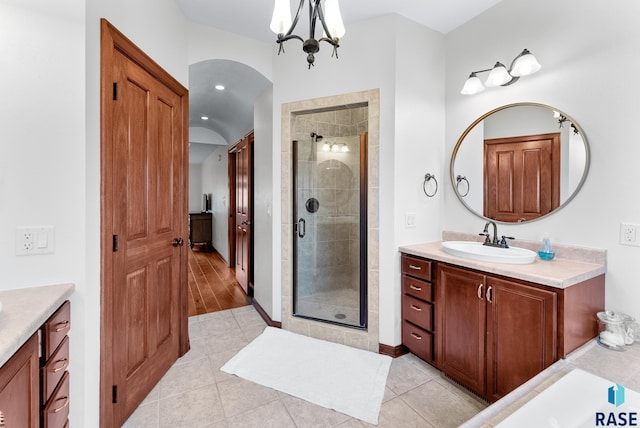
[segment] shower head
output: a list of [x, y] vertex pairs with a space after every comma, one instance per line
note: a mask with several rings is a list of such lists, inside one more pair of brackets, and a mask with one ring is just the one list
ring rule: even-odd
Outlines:
[[321, 141], [323, 138], [322, 136], [315, 133], [316, 132], [311, 132], [310, 134], [311, 138], [313, 138], [315, 142]]

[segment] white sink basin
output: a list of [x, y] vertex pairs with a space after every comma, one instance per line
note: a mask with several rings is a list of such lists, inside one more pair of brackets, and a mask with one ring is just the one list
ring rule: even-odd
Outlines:
[[442, 249], [447, 253], [459, 257], [483, 261], [510, 264], [529, 264], [534, 262], [536, 257], [536, 252], [524, 248], [516, 247], [503, 248], [486, 246], [480, 242], [464, 241], [446, 241], [442, 243]]

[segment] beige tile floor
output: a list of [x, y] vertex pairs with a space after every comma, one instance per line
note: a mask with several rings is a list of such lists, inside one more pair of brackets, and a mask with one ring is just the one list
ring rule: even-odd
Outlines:
[[[307, 402], [297, 398], [219, 371], [221, 366], [264, 330], [265, 324], [251, 305], [235, 309], [190, 317], [191, 350], [174, 365], [124, 425], [129, 428], [183, 427], [187, 428], [250, 427], [331, 427], [350, 428], [372, 426], [354, 418]], [[424, 427], [446, 428], [458, 426], [486, 407], [484, 402], [442, 377], [438, 371], [409, 353], [392, 361], [378, 426], [395, 428]]]

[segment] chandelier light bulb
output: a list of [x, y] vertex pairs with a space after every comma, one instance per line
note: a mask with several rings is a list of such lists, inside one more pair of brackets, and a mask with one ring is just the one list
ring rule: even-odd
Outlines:
[[272, 18], [270, 25], [270, 29], [276, 34], [285, 34], [291, 26], [292, 22], [291, 15], [290, 0], [275, 0], [274, 8]]
[[338, 0], [325, 0], [324, 8], [324, 12], [325, 22], [332, 38], [342, 38], [346, 32], [340, 11], [339, 6]]

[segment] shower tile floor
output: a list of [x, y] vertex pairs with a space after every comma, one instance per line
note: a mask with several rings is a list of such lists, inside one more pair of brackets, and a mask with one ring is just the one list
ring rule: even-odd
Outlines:
[[[264, 330], [266, 325], [251, 305], [239, 308], [195, 316], [189, 319], [191, 350], [174, 365], [123, 426], [127, 428], [152, 428], [169, 427], [173, 428], [272, 427], [332, 427], [349, 428], [374, 426], [345, 415], [307, 402], [297, 398], [220, 371], [221, 366]], [[441, 376], [440, 372], [411, 354], [407, 354], [392, 361], [379, 418], [379, 427], [432, 427], [439, 428], [456, 427], [486, 407], [486, 403]]]
[[358, 326], [359, 324], [359, 289], [338, 289], [335, 290], [319, 292], [298, 298], [297, 315], [301, 315]]

